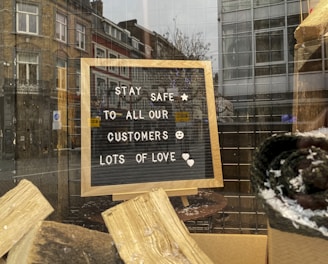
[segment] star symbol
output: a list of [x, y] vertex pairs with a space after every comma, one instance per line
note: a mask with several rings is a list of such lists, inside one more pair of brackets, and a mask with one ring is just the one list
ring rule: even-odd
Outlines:
[[182, 93], [184, 94], [180, 96], [183, 102], [184, 101], [188, 101], [188, 95], [184, 93]]

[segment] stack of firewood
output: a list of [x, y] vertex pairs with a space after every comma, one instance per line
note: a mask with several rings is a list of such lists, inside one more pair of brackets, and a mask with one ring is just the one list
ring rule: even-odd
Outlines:
[[8, 192], [0, 198], [0, 264], [58, 263], [62, 264], [67, 263], [120, 263], [120, 258], [117, 253], [116, 249], [111, 236], [107, 233], [92, 230], [75, 225], [59, 223], [45, 220], [54, 210], [38, 189], [30, 182], [26, 180], [22, 180], [16, 187]]
[[186, 263], [197, 264], [204, 263], [208, 264], [213, 263], [209, 258], [200, 248], [190, 235], [187, 229], [175, 212], [164, 190], [160, 189], [144, 194], [104, 211], [102, 216], [110, 233], [101, 232], [74, 225], [45, 220], [54, 210], [38, 189], [30, 181], [22, 180], [17, 186], [0, 198], [0, 264], [29, 264], [36, 263], [51, 264], [56, 263], [60, 264], [69, 263], [79, 264], [84, 263], [95, 263], [99, 264], [106, 263], [160, 263], [167, 264]]

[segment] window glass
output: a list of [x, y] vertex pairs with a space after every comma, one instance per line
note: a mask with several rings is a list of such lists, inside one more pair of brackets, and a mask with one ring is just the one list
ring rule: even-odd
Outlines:
[[76, 47], [78, 47], [80, 49], [85, 49], [85, 42], [86, 38], [85, 33], [85, 26], [82, 25], [78, 23], [76, 25]]
[[96, 79], [97, 88], [96, 91], [96, 95], [99, 99], [99, 100], [103, 101], [106, 95], [106, 79], [98, 77]]
[[17, 31], [20, 32], [31, 34], [38, 34], [38, 22], [39, 24], [38, 17], [38, 6], [30, 4], [17, 4]]
[[249, 9], [251, 5], [251, 0], [234, 0], [230, 1], [226, 0], [223, 0], [222, 3], [222, 7], [224, 12], [236, 11], [237, 10]]
[[17, 57], [18, 61], [18, 80], [20, 84], [37, 84], [38, 77], [38, 55], [29, 53], [19, 53]]
[[63, 42], [67, 42], [67, 17], [61, 14], [57, 13], [56, 16], [56, 38], [61, 41]]
[[271, 28], [284, 26], [285, 22], [284, 18], [282, 17], [278, 17], [280, 18], [275, 18], [259, 20], [255, 20], [254, 23], [254, 28], [255, 30], [266, 29]]
[[[263, 140], [274, 134], [312, 129], [327, 126], [326, 122], [317, 123], [313, 122], [326, 113], [327, 104], [328, 36], [323, 31], [324, 25], [318, 25], [323, 19], [316, 20], [312, 29], [303, 26], [316, 15], [315, 10], [326, 10], [321, 6], [327, 1], [264, 0], [77, 0], [0, 0], [1, 45], [0, 60], [0, 197], [23, 179], [28, 179], [36, 185], [56, 209], [49, 218], [108, 231], [101, 221], [101, 212], [115, 204], [112, 196], [81, 197], [81, 176], [85, 167], [81, 161], [82, 141], [81, 131], [86, 127], [90, 128], [91, 141], [94, 158], [93, 162], [108, 150], [107, 136], [109, 129], [125, 133], [137, 127], [141, 132], [149, 128], [158, 131], [172, 128], [186, 131], [186, 142], [181, 143], [175, 136], [170, 144], [180, 150], [196, 151], [200, 154], [212, 155], [203, 147], [208, 130], [207, 98], [202, 90], [205, 86], [202, 74], [177, 67], [158, 71], [144, 67], [133, 67], [115, 64], [118, 60], [177, 61], [185, 63], [206, 61], [211, 63], [210, 77], [213, 82], [213, 104], [217, 121], [224, 187], [216, 192], [226, 197], [229, 203], [212, 218], [202, 221], [206, 226], [188, 222], [188, 229], [222, 233], [267, 234], [267, 216], [252, 190], [250, 174], [254, 153]], [[82, 76], [81, 59], [107, 59], [114, 64], [91, 66], [89, 76]], [[155, 149], [157, 153], [168, 153], [168, 145], [151, 141], [143, 150], [138, 143], [132, 146], [143, 154]], [[160, 122], [143, 115], [150, 112], [171, 113], [169, 122]], [[151, 101], [152, 93], [172, 95], [176, 104], [171, 110], [171, 101], [164, 99], [160, 102]], [[112, 110], [118, 115], [110, 122], [99, 118], [104, 109]], [[81, 88], [90, 76], [90, 103], [84, 104], [85, 93]], [[91, 107], [90, 123], [82, 124], [81, 114], [86, 107]], [[108, 169], [119, 164], [110, 164], [109, 157], [101, 169], [106, 182]], [[135, 86], [142, 87], [139, 94], [133, 88], [131, 93], [116, 95], [117, 89], [130, 89]], [[138, 165], [133, 163], [131, 175], [144, 176]], [[129, 124], [122, 122], [128, 111], [136, 113]], [[119, 152], [128, 150], [127, 144], [122, 142], [113, 148]], [[189, 103], [178, 95], [183, 91], [191, 91]], [[183, 165], [187, 165], [183, 173], [192, 171], [186, 160]], [[158, 176], [163, 171], [160, 166], [153, 170]], [[207, 169], [208, 163], [203, 160], [200, 165]]]
[[[109, 56], [110, 59], [114, 59], [118, 58], [118, 55], [116, 54], [110, 53]], [[110, 71], [118, 73], [118, 68], [116, 67], [109, 67], [110, 69]]]
[[96, 58], [106, 58], [106, 53], [104, 49], [100, 48], [97, 47], [96, 50]]
[[280, 3], [285, 1], [283, 0], [256, 0], [255, 2], [254, 0], [254, 5], [257, 7], [264, 6], [272, 4], [275, 4]]
[[75, 91], [76, 95], [80, 95], [81, 80], [81, 76], [80, 67], [77, 67], [76, 71], [75, 69]]
[[282, 30], [276, 30], [274, 31], [256, 33], [255, 37], [256, 39], [256, 62], [257, 64], [262, 63], [269, 63], [273, 62], [282, 61], [284, 60], [284, 31]]
[[[107, 54], [106, 56], [106, 52], [107, 52], [105, 48], [101, 47], [95, 46], [95, 52], [94, 50], [95, 56], [95, 58], [106, 58]], [[106, 70], [106, 68], [104, 65], [103, 67], [99, 66], [98, 68], [105, 70]]]
[[109, 105], [110, 106], [114, 108], [117, 108], [118, 106], [118, 101], [116, 96], [115, 95], [115, 88], [119, 86], [118, 82], [112, 81], [110, 81], [110, 85], [108, 93], [108, 97]]
[[56, 80], [57, 85], [57, 89], [61, 89], [66, 90], [67, 88], [67, 64], [65, 60], [61, 59], [57, 59], [57, 67], [56, 76], [57, 82]]

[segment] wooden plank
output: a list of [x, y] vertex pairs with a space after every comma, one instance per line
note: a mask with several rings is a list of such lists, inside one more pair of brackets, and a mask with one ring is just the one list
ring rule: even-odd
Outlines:
[[109, 231], [112, 236], [121, 257], [125, 263], [172, 263], [176, 264], [183, 263], [189, 263], [193, 264], [200, 263], [213, 263], [210, 259], [200, 248], [195, 241], [191, 237], [187, 229], [175, 212], [169, 200], [167, 195], [163, 189], [158, 189], [120, 204], [103, 212], [102, 216]]
[[54, 210], [38, 189], [28, 180], [22, 180], [16, 187], [9, 191], [3, 196], [0, 199], [0, 236], [1, 240], [0, 247], [0, 257], [10, 250], [14, 244], [20, 240], [38, 221], [43, 220], [53, 212]]
[[7, 264], [11, 264], [22, 263], [26, 264], [39, 263], [73, 263], [77, 264], [92, 263], [107, 263], [111, 264], [119, 263], [120, 259], [118, 255], [111, 236], [107, 233], [97, 231], [81, 227], [76, 225], [66, 224], [50, 221], [40, 221], [36, 226], [17, 243], [9, 252], [7, 260]]
[[187, 196], [181, 196], [181, 200], [184, 207], [185, 207], [189, 206], [189, 202]]

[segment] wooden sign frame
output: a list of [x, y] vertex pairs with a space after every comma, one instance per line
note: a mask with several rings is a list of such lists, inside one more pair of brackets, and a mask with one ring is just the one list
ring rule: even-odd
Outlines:
[[[216, 111], [214, 89], [213, 84], [211, 62], [207, 61], [159, 60], [129, 59], [111, 59], [89, 58], [82, 58], [81, 61], [81, 196], [97, 196], [104, 195], [123, 196], [129, 198], [152, 190], [158, 188], [162, 188], [167, 191], [168, 195], [175, 196], [182, 196], [192, 194], [196, 194], [198, 188], [206, 188], [223, 187], [223, 182], [221, 160], [219, 144]], [[115, 185], [92, 186], [91, 181], [91, 172], [92, 168], [91, 163], [91, 130], [90, 119], [91, 115], [90, 104], [90, 85], [91, 67], [129, 67], [160, 68], [203, 69], [204, 73], [208, 120], [211, 153], [213, 168], [213, 178], [169, 181], [121, 184]]]

